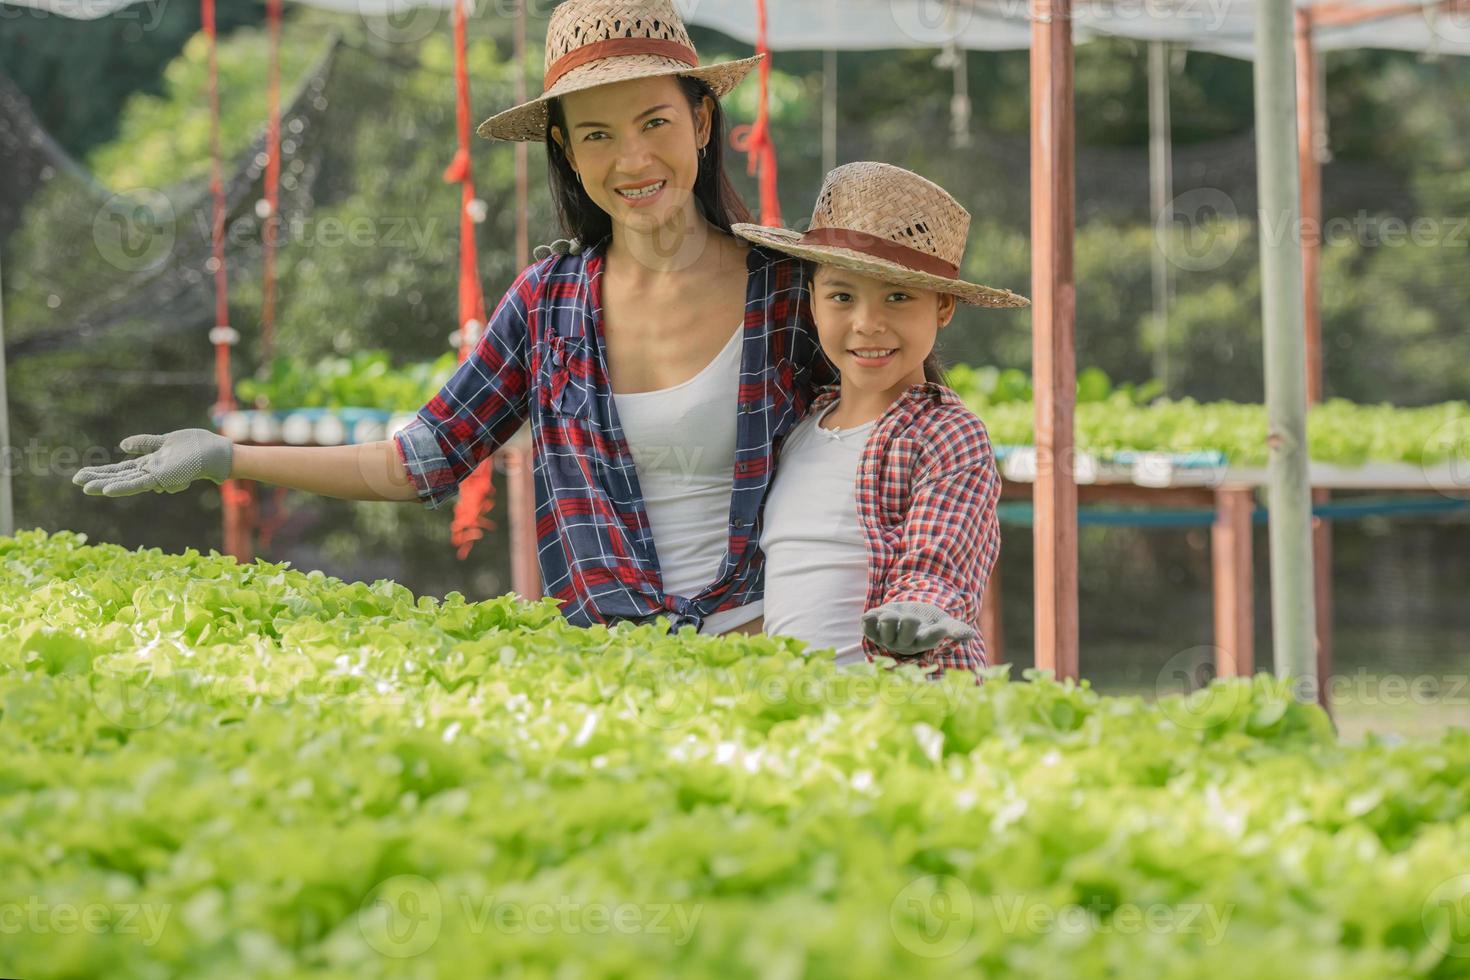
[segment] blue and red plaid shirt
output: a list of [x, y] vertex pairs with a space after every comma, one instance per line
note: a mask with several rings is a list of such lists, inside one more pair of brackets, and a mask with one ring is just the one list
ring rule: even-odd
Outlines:
[[633, 458], [616, 414], [601, 332], [601, 286], [606, 240], [576, 255], [553, 255], [523, 270], [494, 312], [476, 348], [436, 396], [395, 437], [399, 454], [422, 500], [432, 508], [448, 503], [478, 464], [511, 438], [528, 417], [531, 423], [539, 562], [545, 594], [562, 600], [567, 620], [579, 626], [667, 616], [674, 627], [702, 625], [705, 617], [763, 599], [763, 559], [754, 528], [773, 472], [776, 443], [804, 414], [817, 388], [837, 378], [821, 349], [811, 317], [808, 283], [801, 261], [757, 247], [750, 248], [738, 406], [737, 435], [727, 550], [716, 579], [693, 596], [666, 595]]

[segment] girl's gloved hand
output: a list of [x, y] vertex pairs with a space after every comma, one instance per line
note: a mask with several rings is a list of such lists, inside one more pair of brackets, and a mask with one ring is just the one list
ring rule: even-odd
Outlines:
[[73, 477], [73, 483], [83, 487], [86, 494], [113, 497], [130, 495], [146, 491], [177, 493], [199, 478], [221, 483], [229, 478], [233, 461], [233, 442], [209, 430], [194, 428], [174, 431], [164, 435], [133, 435], [122, 440], [119, 448], [138, 457], [107, 465], [81, 468]]
[[536, 246], [533, 250], [533, 257], [537, 260], [545, 259], [551, 255], [580, 254], [583, 246], [575, 239], [557, 239], [550, 243]]
[[946, 640], [967, 641], [977, 635], [973, 628], [949, 615], [939, 608], [928, 603], [895, 601], [883, 604], [867, 612], [862, 619], [864, 635], [878, 646], [897, 654], [910, 655], [933, 649]]

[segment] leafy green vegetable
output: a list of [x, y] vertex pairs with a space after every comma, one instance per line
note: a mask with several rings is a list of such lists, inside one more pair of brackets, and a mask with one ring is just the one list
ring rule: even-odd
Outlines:
[[457, 364], [456, 354], [449, 352], [435, 360], [394, 368], [388, 354], [382, 351], [359, 351], [346, 358], [321, 358], [307, 364], [297, 360], [277, 359], [271, 365], [266, 377], [259, 379], [243, 379], [237, 383], [237, 391], [242, 403], [261, 409], [331, 408], [373, 408], [389, 411], [412, 412], [423, 406], [434, 396], [453, 373]]
[[[1180, 452], [1223, 451], [1232, 466], [1264, 466], [1268, 459], [1266, 410], [1263, 405], [1220, 402], [1201, 404], [1189, 399], [1156, 399], [1158, 387], [1155, 383], [1113, 386], [1102, 372], [1091, 367], [1080, 373], [1074, 422], [1076, 447], [1101, 455], [1127, 450]], [[1470, 402], [1452, 402], [1417, 408], [1357, 404], [1338, 398], [1310, 407], [1308, 419], [1308, 448], [1313, 461], [1355, 466], [1372, 461], [1428, 465], [1464, 461], [1470, 448]], [[948, 369], [948, 382], [986, 423], [992, 442], [1003, 445], [1028, 445], [1034, 443], [1034, 413], [1029, 379], [1022, 371], [960, 366]]]
[[1149, 703], [1033, 676], [1021, 684], [994, 670], [980, 687], [955, 674], [931, 683], [908, 667], [836, 669], [829, 656], [783, 638], [670, 635], [665, 624], [573, 629], [548, 602], [417, 598], [394, 582], [352, 583], [263, 562], [86, 545], [78, 534], [29, 532], [0, 541], [0, 948], [0, 974], [33, 977], [697, 977], [1092, 976], [1313, 978], [1470, 975], [1465, 917], [1470, 850], [1470, 730], [1419, 743], [1338, 745], [1319, 709], [1294, 702], [1284, 683], [1263, 675]]

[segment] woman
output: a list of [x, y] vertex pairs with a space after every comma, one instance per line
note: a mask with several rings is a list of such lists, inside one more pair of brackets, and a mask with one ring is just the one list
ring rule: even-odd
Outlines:
[[729, 233], [733, 223], [751, 219], [722, 171], [723, 118], [718, 101], [757, 64], [759, 57], [702, 67], [671, 0], [570, 0], [554, 9], [548, 29], [543, 96], [487, 119], [478, 132], [492, 138], [547, 141], [549, 180], [565, 233], [590, 246], [578, 254], [552, 255], [525, 269], [501, 301], [471, 356], [410, 425], [387, 442], [330, 448], [236, 446], [201, 428], [125, 439], [121, 448], [142, 457], [80, 471], [74, 479], [89, 493], [116, 496], [147, 490], [177, 492], [198, 478], [254, 480], [347, 499], [447, 502], [471, 471], [529, 419], [532, 428], [539, 556], [545, 594], [561, 599], [566, 617], [578, 625], [664, 617], [709, 632], [760, 629], [764, 567], [754, 530], [772, 471], [775, 443], [804, 413], [816, 387], [836, 380], [811, 326], [807, 284], [799, 261], [743, 243]]

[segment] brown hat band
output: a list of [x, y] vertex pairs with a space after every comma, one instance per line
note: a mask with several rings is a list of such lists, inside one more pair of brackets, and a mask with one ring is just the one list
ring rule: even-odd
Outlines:
[[959, 270], [957, 266], [929, 253], [866, 233], [837, 227], [821, 227], [804, 232], [799, 244], [839, 247], [869, 255], [873, 257], [899, 264], [914, 270], [949, 279], [957, 278]]
[[548, 90], [567, 73], [590, 62], [610, 57], [645, 55], [659, 55], [683, 62], [693, 67], [698, 67], [698, 57], [694, 49], [677, 41], [655, 38], [612, 38], [577, 47], [554, 62], [544, 73], [543, 91]]

